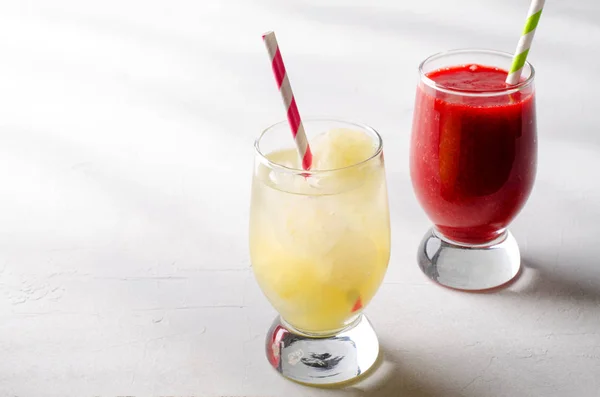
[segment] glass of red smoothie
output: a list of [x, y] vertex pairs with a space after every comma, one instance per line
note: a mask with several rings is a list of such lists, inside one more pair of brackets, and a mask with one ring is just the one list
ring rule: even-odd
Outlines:
[[419, 67], [420, 79], [417, 90], [411, 141], [410, 160], [411, 178], [416, 196], [434, 226], [425, 236], [419, 248], [418, 262], [425, 274], [442, 285], [463, 290], [483, 290], [498, 287], [512, 280], [520, 271], [520, 255], [518, 245], [506, 228], [525, 205], [533, 186], [536, 170], [537, 149], [534, 81], [534, 69], [529, 63], [525, 64], [518, 85], [507, 85], [505, 81], [512, 59], [511, 54], [488, 50], [468, 50], [449, 51], [428, 57]]

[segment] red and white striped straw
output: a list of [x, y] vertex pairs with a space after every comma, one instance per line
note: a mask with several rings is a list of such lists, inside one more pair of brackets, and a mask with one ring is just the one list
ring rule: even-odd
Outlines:
[[272, 69], [287, 113], [287, 117], [302, 164], [303, 170], [310, 170], [312, 162], [312, 155], [303, 125], [290, 84], [274, 32], [267, 32], [262, 36], [272, 64]]

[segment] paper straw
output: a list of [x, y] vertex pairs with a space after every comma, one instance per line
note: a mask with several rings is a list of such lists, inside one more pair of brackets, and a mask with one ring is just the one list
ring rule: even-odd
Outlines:
[[272, 68], [287, 114], [287, 119], [293, 135], [298, 153], [302, 163], [303, 170], [309, 170], [312, 163], [312, 155], [301, 119], [286, 71], [274, 32], [267, 32], [262, 36], [272, 64]]
[[545, 0], [532, 0], [527, 16], [526, 23], [516, 49], [512, 64], [505, 82], [510, 85], [514, 85], [519, 82], [523, 67], [526, 61], [529, 50], [531, 46], [538, 23], [544, 6]]

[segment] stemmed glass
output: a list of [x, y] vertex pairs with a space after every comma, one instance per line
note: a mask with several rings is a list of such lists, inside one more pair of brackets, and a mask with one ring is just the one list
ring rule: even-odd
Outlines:
[[381, 138], [376, 131], [367, 126], [336, 120], [305, 119], [303, 124], [310, 142], [318, 133], [338, 129], [361, 131], [372, 143], [372, 153], [363, 161], [338, 169], [305, 171], [293, 165], [296, 155], [286, 122], [281, 122], [266, 129], [256, 141], [250, 217], [250, 255], [255, 276], [263, 292], [280, 315], [274, 322], [266, 337], [266, 354], [272, 366], [287, 378], [309, 384], [328, 384], [346, 381], [364, 373], [375, 363], [379, 350], [377, 337], [370, 323], [362, 313], [378, 289], [386, 271], [390, 253], [390, 226], [386, 183]]
[[491, 75], [510, 68], [512, 54], [488, 50], [454, 50], [432, 56], [421, 63], [413, 123], [410, 156], [411, 179], [417, 199], [435, 226], [423, 238], [418, 253], [418, 262], [425, 274], [442, 285], [463, 290], [483, 290], [497, 287], [513, 279], [520, 270], [520, 255], [517, 243], [507, 228], [525, 204], [532, 189], [536, 171], [537, 147], [534, 83], [534, 69], [528, 62], [524, 65], [519, 84], [513, 85], [463, 88], [459, 86], [439, 83], [430, 78], [432, 72], [449, 71], [457, 67], [469, 67], [474, 73], [481, 65], [492, 68]]

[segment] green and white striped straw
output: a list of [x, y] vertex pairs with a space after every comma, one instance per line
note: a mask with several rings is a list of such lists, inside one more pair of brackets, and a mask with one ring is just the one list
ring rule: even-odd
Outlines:
[[545, 0], [532, 0], [528, 13], [525, 26], [517, 46], [510, 70], [506, 80], [506, 83], [513, 86], [519, 82], [523, 67], [525, 64], [530, 47], [544, 6]]

